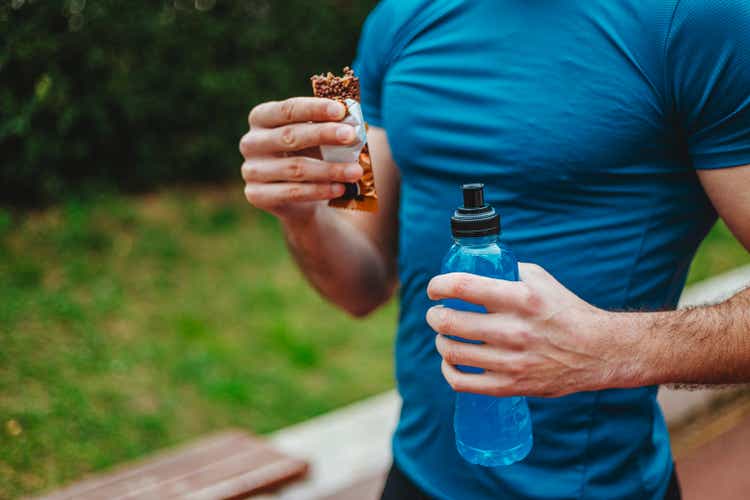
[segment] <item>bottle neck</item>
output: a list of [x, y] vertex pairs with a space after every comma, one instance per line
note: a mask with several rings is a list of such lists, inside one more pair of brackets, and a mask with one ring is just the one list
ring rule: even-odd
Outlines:
[[484, 246], [493, 244], [497, 244], [499, 241], [499, 234], [488, 235], [475, 237], [461, 236], [454, 236], [454, 240], [456, 244], [463, 246]]

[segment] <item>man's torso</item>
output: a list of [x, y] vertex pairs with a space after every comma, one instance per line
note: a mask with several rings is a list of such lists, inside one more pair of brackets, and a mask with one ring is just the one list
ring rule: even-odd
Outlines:
[[[395, 460], [422, 489], [439, 498], [659, 498], [664, 492], [671, 469], [668, 435], [652, 388], [590, 392], [554, 399], [530, 398], [536, 445], [527, 460], [509, 467], [486, 469], [463, 462], [454, 450], [452, 425], [453, 393], [440, 375], [440, 359], [424, 315], [430, 304], [424, 292], [428, 279], [439, 272], [441, 260], [450, 243], [449, 216], [460, 200], [460, 183], [485, 182], [488, 199], [502, 216], [502, 238], [522, 261], [538, 262], [581, 298], [605, 309], [661, 309], [675, 306], [693, 253], [716, 217], [696, 177], [685, 144], [684, 132], [677, 126], [669, 80], [665, 75], [665, 40], [676, 2], [420, 1], [384, 2], [368, 30], [378, 29], [383, 45], [361, 53], [357, 65], [366, 79], [373, 71], [366, 57], [379, 58], [378, 125], [386, 129], [393, 155], [400, 169], [399, 258], [401, 314], [396, 353], [397, 377], [405, 405], [394, 441]], [[367, 85], [362, 94], [367, 118]]]

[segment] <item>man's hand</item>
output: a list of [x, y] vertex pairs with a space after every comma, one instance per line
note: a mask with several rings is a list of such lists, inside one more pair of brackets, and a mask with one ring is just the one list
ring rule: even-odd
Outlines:
[[[428, 284], [427, 293], [432, 300], [454, 298], [485, 306], [486, 314], [453, 310], [442, 306], [435, 306], [428, 310], [426, 317], [428, 323], [437, 332], [436, 347], [443, 358], [442, 372], [449, 384], [457, 391], [502, 396], [521, 395], [554, 397], [581, 391], [639, 385], [635, 378], [638, 343], [626, 327], [616, 334], [611, 330], [619, 316], [597, 308], [585, 302], [564, 287], [540, 266], [522, 263], [519, 268], [522, 281], [517, 282], [494, 279], [463, 273], [453, 273], [437, 276]], [[483, 374], [460, 372], [454, 365], [465, 365], [485, 369]], [[444, 335], [479, 341], [484, 344], [473, 344], [452, 340]]]
[[392, 158], [385, 131], [377, 127], [370, 127], [367, 134], [373, 170], [378, 186], [379, 210], [374, 213], [361, 213], [357, 211], [327, 209], [326, 201], [342, 195], [345, 189], [343, 183], [356, 181], [364, 174], [359, 163], [346, 164], [326, 162], [321, 159], [319, 145], [350, 145], [358, 140], [354, 127], [340, 121], [346, 117], [346, 106], [330, 99], [299, 97], [279, 102], [268, 102], [256, 106], [249, 114], [250, 130], [241, 138], [239, 147], [244, 159], [242, 167], [246, 199], [253, 205], [278, 217], [281, 222], [287, 244], [304, 275], [322, 295], [355, 316], [364, 316], [386, 301], [392, 295], [396, 282], [397, 217], [399, 185], [398, 170]]
[[354, 182], [362, 176], [363, 170], [357, 163], [347, 164], [335, 164], [321, 160], [318, 147], [323, 144], [336, 145], [351, 144], [357, 140], [354, 128], [342, 123], [336, 123], [345, 117], [346, 109], [344, 105], [333, 100], [309, 97], [298, 97], [279, 102], [268, 102], [256, 106], [249, 115], [250, 130], [240, 140], [239, 148], [245, 160], [241, 169], [245, 185], [245, 195], [250, 203], [283, 219], [303, 219], [312, 214], [323, 201], [341, 196], [344, 192], [344, 182]]

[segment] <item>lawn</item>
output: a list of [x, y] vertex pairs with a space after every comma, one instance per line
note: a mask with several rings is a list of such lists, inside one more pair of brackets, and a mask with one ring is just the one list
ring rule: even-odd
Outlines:
[[[10, 498], [38, 491], [165, 446], [233, 425], [262, 433], [305, 419], [393, 386], [391, 355], [397, 307], [392, 303], [365, 321], [354, 321], [317, 298], [291, 263], [274, 219], [247, 206], [237, 185], [229, 189], [204, 190], [176, 189], [138, 198], [102, 196], [23, 216], [0, 213], [0, 498]], [[697, 256], [689, 279], [701, 279], [750, 261], [749, 257], [723, 225], [717, 225]]]

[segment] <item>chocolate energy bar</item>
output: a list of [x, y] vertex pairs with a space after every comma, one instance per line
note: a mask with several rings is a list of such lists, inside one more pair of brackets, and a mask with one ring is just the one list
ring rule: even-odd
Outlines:
[[[350, 68], [344, 67], [343, 76], [336, 76], [331, 73], [311, 76], [311, 80], [314, 96], [336, 100], [342, 102], [347, 105], [348, 113], [343, 122], [366, 128], [366, 122], [358, 123], [361, 119], [361, 111], [359, 110], [360, 94], [359, 80]], [[340, 197], [329, 201], [329, 206], [367, 211], [371, 212], [377, 210], [377, 197], [371, 160], [365, 134], [363, 134], [364, 140], [357, 159], [363, 170], [363, 176], [355, 183], [347, 183], [345, 193]], [[348, 146], [334, 148], [350, 149]], [[326, 151], [322, 151], [325, 160]], [[332, 147], [327, 147], [329, 151]]]

